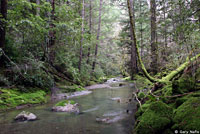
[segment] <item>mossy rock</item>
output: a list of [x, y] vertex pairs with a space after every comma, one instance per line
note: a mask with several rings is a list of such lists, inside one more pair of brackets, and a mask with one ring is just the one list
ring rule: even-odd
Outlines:
[[200, 98], [196, 97], [190, 97], [189, 99], [176, 109], [175, 114], [173, 121], [175, 122], [175, 125], [173, 127], [174, 130], [200, 130]]
[[161, 133], [168, 128], [171, 124], [171, 118], [173, 114], [173, 109], [166, 104], [160, 101], [158, 101], [150, 104], [147, 110], [143, 113], [141, 117], [138, 118], [137, 122], [139, 122], [136, 126], [134, 131], [135, 131], [136, 134], [159, 134]]
[[95, 85], [97, 83], [93, 81], [88, 81], [86, 85], [88, 86]]
[[135, 119], [136, 119], [140, 116], [149, 108], [150, 104], [146, 103], [142, 105], [135, 114]]
[[195, 97], [199, 97], [200, 99], [200, 91], [196, 92], [195, 92], [187, 95], [180, 98], [177, 98], [175, 102], [176, 106], [176, 109], [178, 107], [191, 98]]
[[180, 94], [192, 91], [194, 91], [196, 86], [195, 83], [195, 79], [191, 77], [185, 76], [183, 77], [182, 77], [178, 80], [174, 80], [172, 84], [172, 90], [173, 94]]
[[62, 92], [66, 93], [71, 92], [81, 91], [86, 89], [81, 86], [75, 85], [72, 86], [59, 86], [58, 89], [59, 87], [62, 91]]
[[55, 104], [55, 106], [65, 106], [66, 104], [70, 104], [74, 105], [75, 103], [75, 101], [71, 100], [63, 100]]

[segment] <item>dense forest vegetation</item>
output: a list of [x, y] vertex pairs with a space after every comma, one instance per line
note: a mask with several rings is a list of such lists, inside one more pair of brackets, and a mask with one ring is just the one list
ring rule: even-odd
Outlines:
[[30, 105], [44, 103], [49, 100], [49, 95], [54, 93], [58, 90], [65, 92], [72, 92], [84, 90], [84, 87], [104, 82], [109, 78], [120, 76], [126, 80], [134, 84], [137, 91], [134, 96], [138, 102], [138, 110], [135, 115], [136, 122], [135, 123], [134, 133], [139, 134], [169, 134], [174, 133], [174, 130], [199, 130], [200, 126], [199, 116], [200, 112], [200, 22], [200, 0], [1, 0], [0, 7], [0, 110], [5, 110], [28, 104]]

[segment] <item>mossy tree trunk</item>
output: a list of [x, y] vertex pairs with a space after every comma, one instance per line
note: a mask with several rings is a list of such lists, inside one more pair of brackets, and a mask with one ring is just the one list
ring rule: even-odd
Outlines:
[[[173, 79], [173, 78], [179, 74], [188, 66], [189, 66], [190, 63], [194, 61], [200, 57], [200, 54], [197, 55], [192, 58], [189, 59], [189, 57], [186, 61], [186, 62], [181, 65], [175, 70], [170, 73], [166, 76], [160, 79], [157, 79], [151, 76], [147, 71], [142, 61], [139, 51], [139, 47], [137, 43], [137, 40], [135, 32], [135, 28], [133, 19], [133, 15], [132, 12], [129, 11], [130, 17], [130, 21], [132, 29], [133, 37], [133, 41], [136, 45], [136, 49], [139, 62], [144, 75], [146, 75], [144, 76], [152, 82], [154, 83], [158, 82], [159, 83], [167, 83]], [[131, 1], [127, 0], [128, 8], [130, 8], [130, 2]]]

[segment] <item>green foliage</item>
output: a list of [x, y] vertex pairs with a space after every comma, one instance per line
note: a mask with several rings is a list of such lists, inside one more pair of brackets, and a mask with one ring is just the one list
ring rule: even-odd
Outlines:
[[62, 91], [63, 92], [67, 93], [70, 92], [81, 91], [86, 89], [81, 86], [75, 85], [71, 85], [73, 86], [59, 86], [59, 87]]
[[145, 97], [145, 93], [143, 92], [139, 92], [138, 97], [139, 99], [143, 99]]
[[73, 104], [71, 105], [75, 104], [75, 101], [71, 100], [63, 100], [55, 104], [55, 106], [64, 106], [68, 104]]
[[0, 110], [3, 110], [11, 108], [15, 108], [16, 106], [28, 104], [36, 104], [45, 103], [46, 101], [46, 96], [45, 98], [46, 93], [44, 91], [40, 90], [30, 93], [31, 92], [27, 93], [22, 93], [18, 91], [20, 89], [0, 89]]
[[137, 74], [134, 78], [136, 79], [136, 83], [140, 90], [141, 88], [141, 90], [144, 89], [148, 89], [152, 88], [153, 84], [152, 82], [151, 82], [145, 77], [138, 75]]

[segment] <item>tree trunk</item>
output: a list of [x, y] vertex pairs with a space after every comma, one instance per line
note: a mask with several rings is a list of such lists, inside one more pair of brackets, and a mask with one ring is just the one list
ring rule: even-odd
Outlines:
[[51, 12], [51, 21], [52, 21], [50, 25], [50, 30], [51, 28], [50, 35], [50, 46], [54, 46], [55, 42], [55, 37], [56, 31], [54, 30], [55, 26], [53, 22], [54, 20], [55, 22], [55, 0], [51, 0], [52, 11]]
[[[140, 25], [140, 38], [141, 44], [140, 42], [141, 46], [141, 56], [143, 56], [143, 46], [144, 48], [143, 43], [143, 24], [141, 20]], [[140, 1], [140, 18], [142, 18], [142, 8], [141, 10], [142, 6], [142, 1]]]
[[151, 65], [151, 70], [153, 74], [156, 74], [158, 70], [158, 56], [157, 52], [158, 54], [156, 39], [156, 4], [155, 0], [150, 0], [150, 4], [151, 18], [151, 60], [152, 58]]
[[[39, 16], [40, 16], [40, 8], [38, 6], [36, 10], [36, 15]], [[36, 4], [39, 5], [40, 5], [40, 0], [36, 0]]]
[[[7, 7], [8, 1], [6, 0], [1, 0], [1, 7], [0, 22], [0, 47], [3, 51], [5, 46], [6, 40], [5, 41], [6, 34], [6, 26], [7, 12]], [[3, 56], [0, 56], [0, 67], [2, 67], [4, 63], [4, 59]]]
[[98, 51], [99, 40], [101, 29], [101, 13], [103, 0], [100, 0], [99, 14], [99, 18], [98, 27], [97, 36], [96, 40], [97, 40], [95, 51], [95, 57], [92, 67], [92, 71], [94, 72], [96, 64], [97, 57]]
[[134, 79], [134, 75], [138, 72], [137, 63], [137, 57], [136, 46], [136, 42], [132, 41], [134, 40], [133, 33], [133, 29], [131, 29], [135, 27], [135, 20], [134, 9], [134, 5], [133, 0], [129, 0], [127, 1], [129, 12], [129, 16], [131, 24], [132, 25], [130, 29], [131, 35], [131, 41], [132, 39], [131, 46], [131, 77], [132, 81]]
[[[151, 76], [147, 71], [142, 61], [139, 51], [139, 46], [138, 46], [136, 37], [134, 24], [133, 21], [130, 21], [131, 25], [133, 32], [132, 30], [133, 36], [133, 41], [136, 45], [137, 54], [141, 68], [143, 72], [143, 73], [147, 79], [148, 79], [152, 82], [157, 83], [155, 82], [163, 83], [167, 83], [172, 80], [172, 79], [183, 71], [190, 63], [191, 62], [192, 62], [199, 58], [200, 56], [200, 54], [197, 55], [190, 59], [188, 58], [185, 63], [184, 63], [179, 67], [175, 70], [170, 73], [166, 76], [161, 79], [157, 79]], [[130, 9], [130, 2], [131, 1], [127, 0], [128, 5], [128, 9]], [[130, 17], [131, 15], [133, 19], [133, 16], [131, 12], [130, 13]], [[132, 18], [131, 20], [133, 20]]]
[[[90, 44], [91, 42], [92, 28], [92, 0], [90, 0], [89, 14], [89, 28], [90, 40]], [[89, 45], [88, 52], [88, 54], [87, 57], [88, 55], [87, 64], [89, 64], [90, 58], [90, 49], [91, 49]]]
[[49, 47], [50, 49], [49, 60], [52, 64], [53, 62], [55, 57], [55, 53], [54, 46], [55, 48], [56, 35], [55, 37], [56, 32], [54, 28], [55, 28], [55, 23], [54, 25], [55, 17], [55, 0], [50, 0], [52, 9], [51, 14], [51, 20], [50, 24], [49, 39], [50, 37], [49, 42]]
[[164, 37], [163, 35], [164, 41], [164, 49], [162, 50], [163, 52], [162, 56], [163, 54], [163, 61], [166, 62], [167, 60], [166, 49], [167, 51], [167, 32], [166, 19], [166, 2], [167, 1], [163, 0], [164, 5], [163, 8], [164, 19], [163, 17], [164, 21], [163, 19], [165, 25], [164, 26]]
[[79, 60], [79, 64], [78, 69], [79, 67], [79, 72], [81, 72], [82, 55], [84, 54], [82, 54], [83, 52], [82, 51], [83, 47], [84, 35], [84, 26], [85, 12], [85, 7], [84, 9], [85, 5], [85, 1], [83, 0], [82, 1], [82, 23], [81, 36], [80, 49], [80, 55]]

